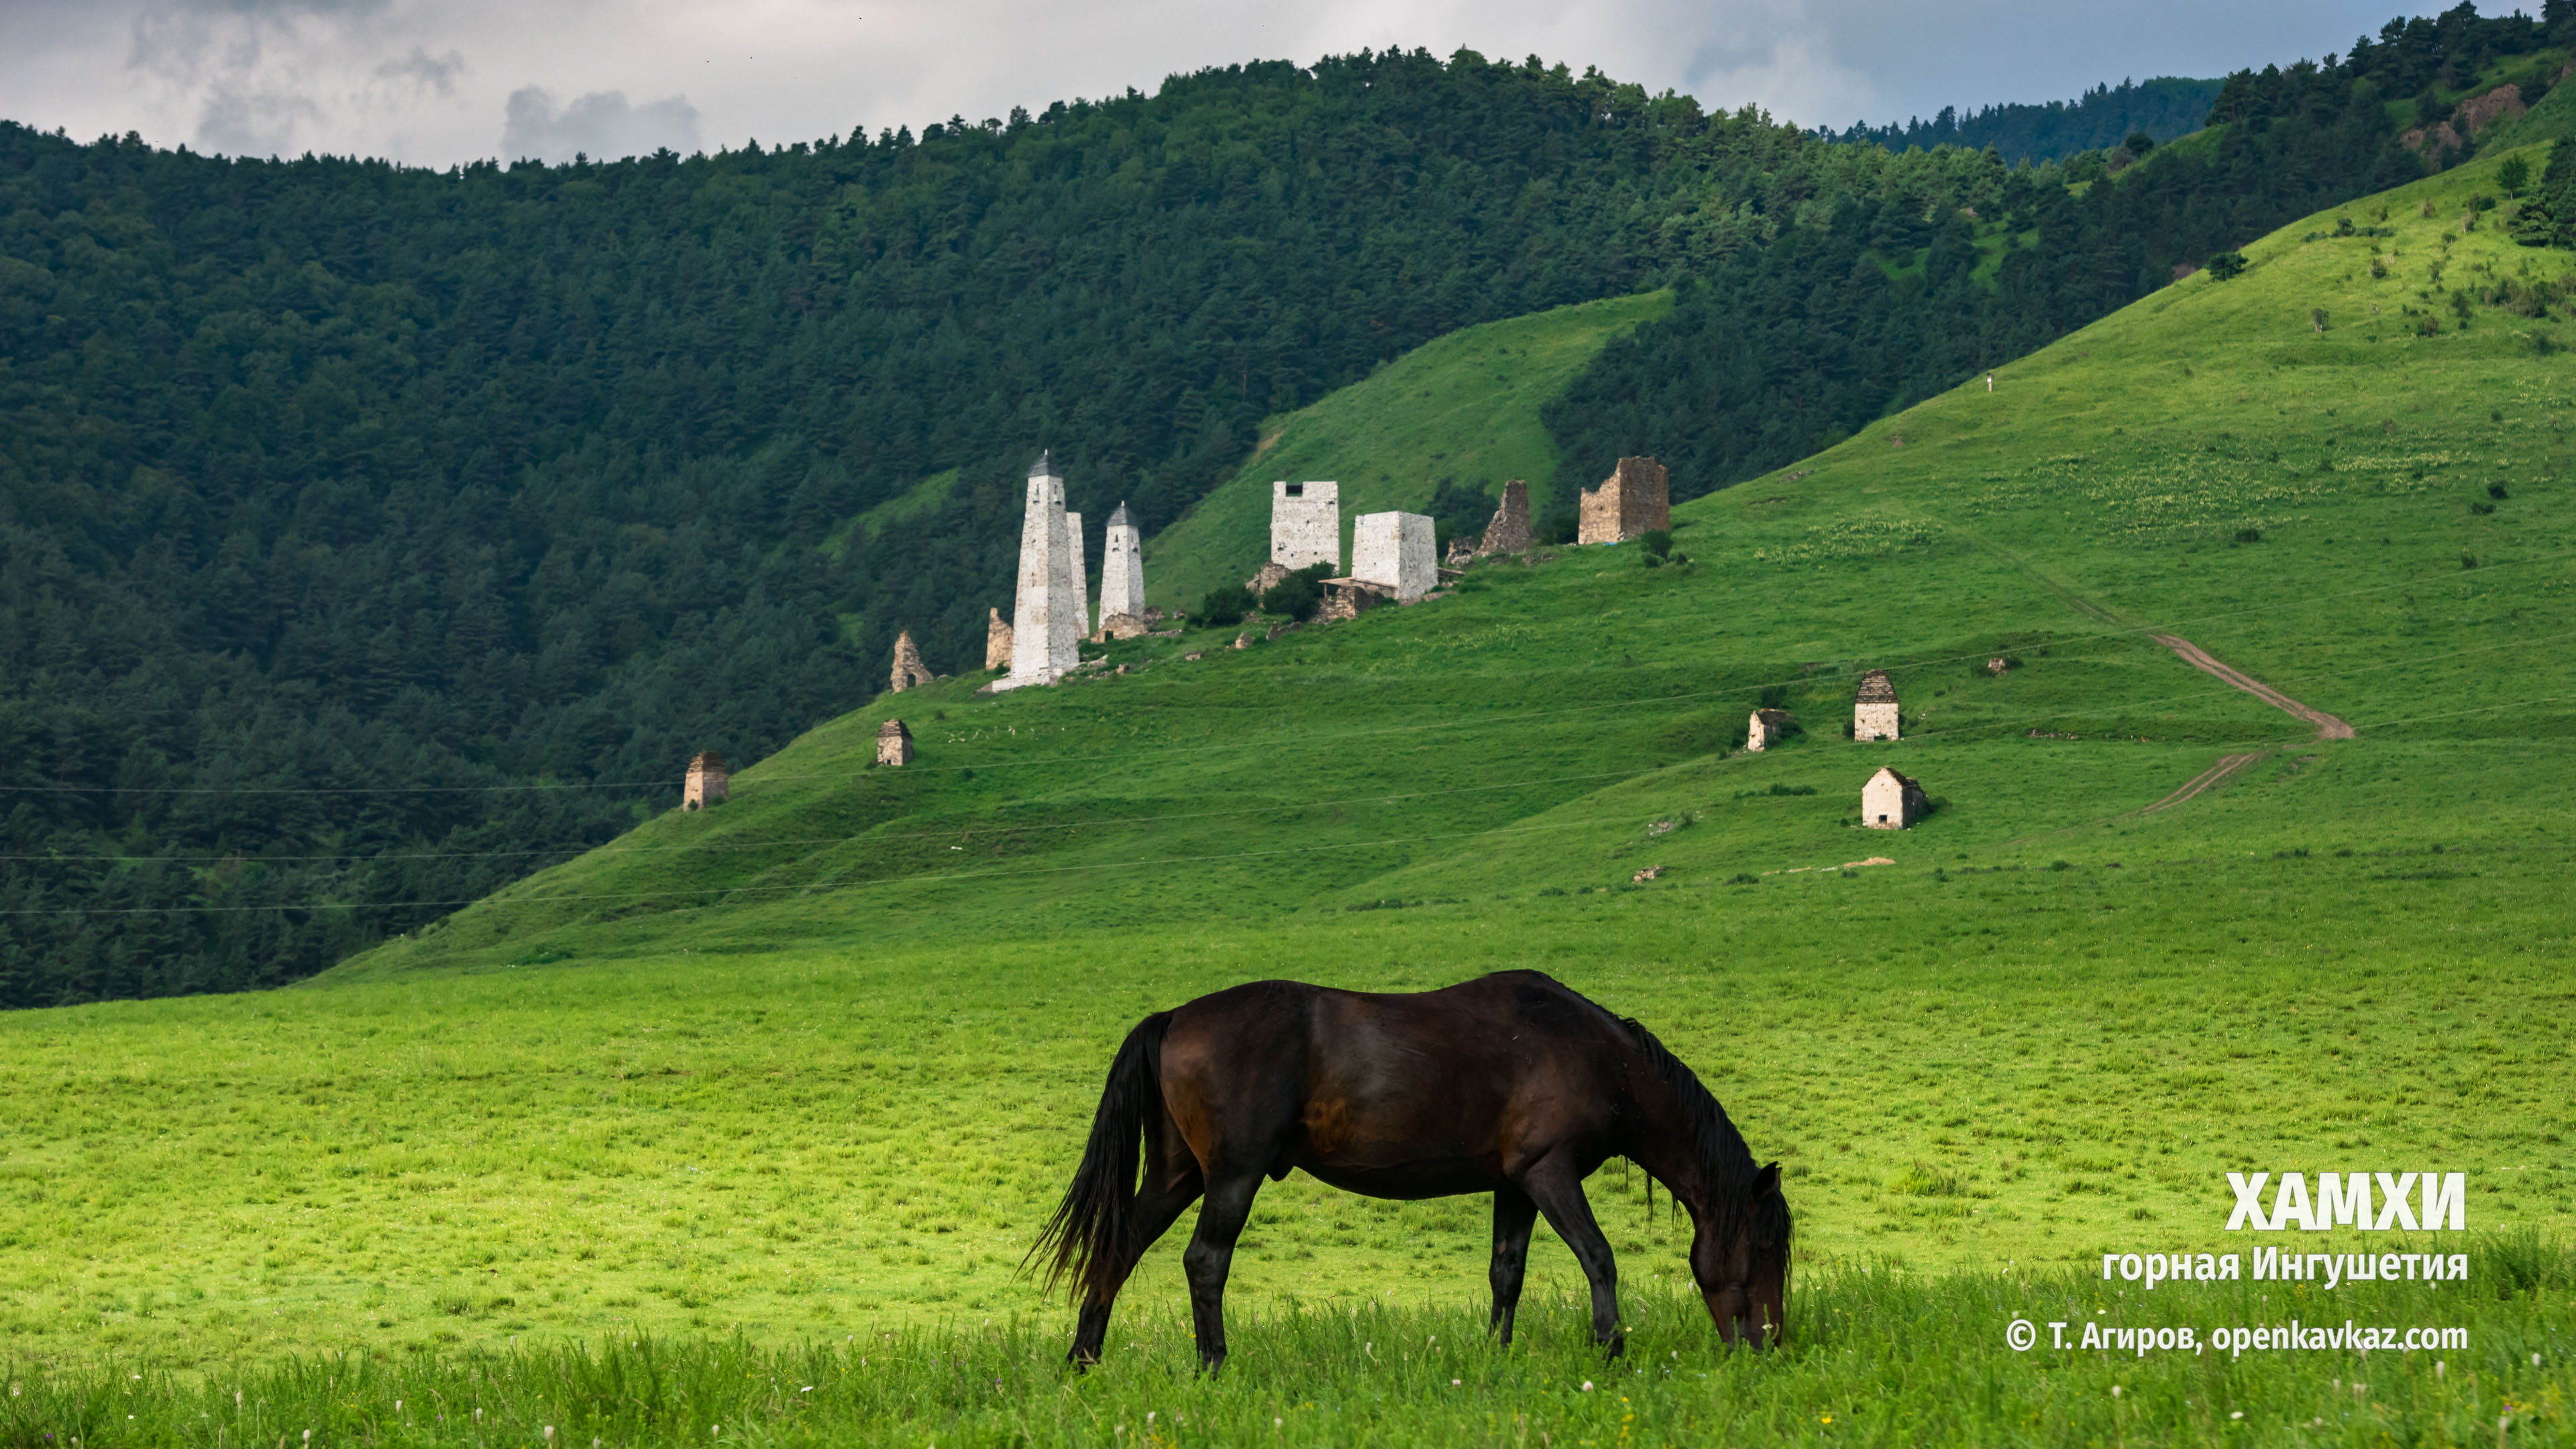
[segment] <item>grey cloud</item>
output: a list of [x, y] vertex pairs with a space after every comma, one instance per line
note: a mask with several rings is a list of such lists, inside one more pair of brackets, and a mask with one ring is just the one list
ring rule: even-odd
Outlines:
[[318, 107], [301, 97], [256, 93], [228, 92], [207, 100], [198, 129], [198, 144], [208, 152], [240, 156], [274, 156], [290, 154], [298, 125], [319, 117]]
[[502, 151], [505, 159], [531, 158], [563, 163], [581, 152], [595, 159], [611, 159], [647, 153], [663, 147], [684, 153], [701, 149], [698, 111], [681, 95], [634, 106], [620, 90], [583, 94], [558, 111], [550, 94], [541, 88], [528, 85], [508, 97]]
[[441, 95], [453, 94], [456, 79], [469, 69], [461, 52], [451, 49], [441, 56], [431, 56], [424, 47], [415, 45], [408, 57], [398, 61], [388, 61], [378, 66], [374, 74], [379, 78], [391, 80], [410, 79], [422, 87], [434, 89]]

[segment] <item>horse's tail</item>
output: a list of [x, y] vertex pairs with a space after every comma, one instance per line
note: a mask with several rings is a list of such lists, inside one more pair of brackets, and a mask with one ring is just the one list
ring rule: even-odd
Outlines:
[[1071, 1277], [1077, 1298], [1103, 1299], [1114, 1292], [1137, 1252], [1135, 1213], [1142, 1133], [1163, 1108], [1159, 1079], [1161, 1049], [1172, 1015], [1165, 1011], [1145, 1018], [1129, 1033], [1112, 1062], [1082, 1158], [1065, 1195], [1030, 1252], [1031, 1260], [1051, 1258], [1045, 1279], [1048, 1290]]

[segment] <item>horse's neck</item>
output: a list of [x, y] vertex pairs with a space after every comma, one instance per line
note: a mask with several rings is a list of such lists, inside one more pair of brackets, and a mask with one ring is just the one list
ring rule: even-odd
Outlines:
[[1715, 1185], [1711, 1178], [1712, 1165], [1701, 1158], [1690, 1097], [1679, 1085], [1658, 1079], [1638, 1104], [1642, 1109], [1628, 1151], [1630, 1158], [1665, 1184], [1696, 1218], [1704, 1212]]

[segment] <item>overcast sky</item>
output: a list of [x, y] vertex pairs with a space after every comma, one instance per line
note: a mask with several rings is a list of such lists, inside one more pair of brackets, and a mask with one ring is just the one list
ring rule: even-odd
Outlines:
[[479, 158], [605, 156], [782, 141], [1007, 112], [1011, 106], [1156, 88], [1168, 73], [1256, 58], [1300, 61], [1367, 48], [1475, 49], [1493, 58], [1540, 55], [1730, 109], [1751, 102], [1806, 125], [1897, 120], [1952, 104], [2067, 98], [2093, 83], [2166, 74], [2206, 75], [2340, 49], [2395, 14], [2384, 0], [2175, 0], [2133, 5], [1999, 0], [1330, 0], [1150, 0], [1113, 6], [993, 0], [0, 0], [0, 116], [87, 139], [113, 132], [228, 154], [355, 153], [439, 166]]

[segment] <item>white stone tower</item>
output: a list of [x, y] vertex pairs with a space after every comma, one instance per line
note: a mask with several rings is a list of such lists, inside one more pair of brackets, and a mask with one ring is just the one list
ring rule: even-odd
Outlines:
[[1043, 453], [1028, 477], [1026, 506], [1014, 611], [1011, 672], [992, 686], [997, 690], [1054, 683], [1077, 664], [1083, 602], [1080, 582], [1073, 570], [1074, 551], [1068, 532], [1063, 479], [1052, 466], [1050, 456]]
[[1141, 559], [1141, 533], [1122, 501], [1107, 522], [1098, 618], [1101, 625], [1122, 614], [1141, 618], [1147, 605]]
[[1068, 511], [1065, 515], [1067, 533], [1070, 544], [1070, 568], [1073, 584], [1073, 602], [1077, 637], [1088, 635], [1093, 627], [1089, 614], [1089, 585], [1081, 516]]
[[1341, 566], [1341, 538], [1337, 481], [1311, 481], [1296, 484], [1275, 480], [1270, 560], [1293, 572], [1316, 563], [1329, 563], [1337, 574]]
[[1352, 578], [1391, 591], [1398, 600], [1410, 601], [1436, 588], [1435, 523], [1430, 516], [1400, 512], [1387, 512], [1359, 516], [1353, 525]]

